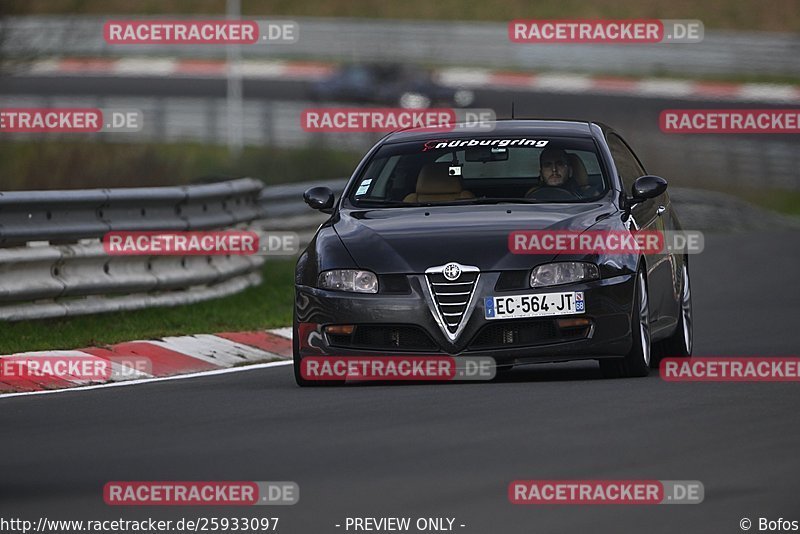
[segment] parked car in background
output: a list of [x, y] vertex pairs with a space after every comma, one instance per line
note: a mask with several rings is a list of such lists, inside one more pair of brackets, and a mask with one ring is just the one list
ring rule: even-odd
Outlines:
[[429, 70], [413, 65], [391, 63], [393, 64], [348, 64], [341, 67], [329, 77], [314, 84], [311, 90], [311, 95], [314, 99], [397, 106], [405, 108], [426, 108], [434, 106], [455, 107], [468, 107], [474, 100], [474, 93], [470, 90], [445, 86], [436, 82]]

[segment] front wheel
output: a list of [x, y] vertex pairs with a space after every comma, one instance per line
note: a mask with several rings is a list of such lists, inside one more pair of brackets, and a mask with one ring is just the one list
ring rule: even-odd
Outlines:
[[679, 320], [674, 332], [667, 338], [657, 343], [654, 348], [654, 356], [651, 362], [651, 368], [657, 368], [661, 360], [666, 357], [672, 357], [687, 358], [691, 356], [693, 344], [693, 325], [690, 283], [688, 265], [684, 260], [682, 272], [683, 280], [681, 294], [681, 307]]
[[292, 338], [293, 348], [293, 372], [296, 384], [301, 387], [315, 387], [340, 385], [342, 382], [331, 381], [309, 380], [302, 377], [301, 369], [302, 359], [299, 353], [299, 341], [297, 323], [297, 319], [293, 318], [293, 334]]
[[299, 355], [299, 342], [298, 335], [297, 320], [293, 319], [293, 333], [292, 337], [293, 349], [293, 367], [294, 377], [297, 385], [301, 387], [306, 387], [314, 385], [303, 378], [301, 374], [301, 359]]
[[301, 376], [300, 367], [301, 363], [299, 358], [295, 355], [293, 358], [293, 364], [294, 376], [296, 384], [301, 387], [306, 387], [313, 386], [313, 384], [306, 380]]
[[631, 317], [632, 346], [629, 352], [624, 358], [600, 360], [600, 366], [603, 376], [607, 378], [636, 377], [643, 377], [649, 374], [651, 355], [651, 343], [649, 313], [649, 301], [645, 273], [641, 270], [637, 273], [634, 294], [633, 307]]
[[330, 387], [343, 385], [345, 381], [327, 380], [308, 380], [302, 377], [301, 370], [301, 359], [296, 354], [293, 358], [294, 377], [296, 384], [301, 387]]

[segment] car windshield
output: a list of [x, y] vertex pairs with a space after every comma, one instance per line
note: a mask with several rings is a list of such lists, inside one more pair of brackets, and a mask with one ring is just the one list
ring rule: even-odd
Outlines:
[[373, 156], [350, 190], [348, 200], [354, 207], [408, 207], [424, 205], [456, 204], [585, 202], [598, 199], [607, 192], [609, 183], [599, 159], [594, 141], [589, 138], [575, 138], [471, 137], [435, 139], [383, 145]]

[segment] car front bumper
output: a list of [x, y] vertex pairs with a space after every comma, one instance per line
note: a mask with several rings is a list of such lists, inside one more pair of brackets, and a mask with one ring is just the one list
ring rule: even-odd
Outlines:
[[[418, 355], [487, 356], [494, 358], [498, 365], [509, 364], [553, 362], [586, 359], [597, 359], [623, 356], [629, 351], [631, 342], [631, 311], [634, 287], [634, 275], [623, 275], [585, 283], [556, 286], [550, 288], [501, 291], [495, 289], [500, 272], [482, 272], [475, 289], [473, 308], [464, 319], [466, 323], [458, 337], [453, 341], [442, 331], [429, 302], [424, 275], [409, 275], [410, 294], [363, 294], [324, 290], [305, 286], [296, 286], [295, 303], [295, 355], [300, 358], [307, 356], [379, 356]], [[580, 291], [584, 293], [585, 313], [520, 320], [503, 319], [487, 320], [484, 315], [484, 297]], [[324, 328], [330, 325], [352, 325], [365, 331], [379, 331], [388, 342], [373, 344], [342, 342], [342, 338], [328, 334]], [[410, 347], [402, 344], [400, 333], [409, 329], [421, 331], [430, 339], [426, 344]], [[581, 329], [562, 329], [557, 319], [584, 318], [591, 320], [591, 325]], [[501, 341], [488, 344], [482, 341], [489, 338]], [[395, 342], [393, 327], [398, 333]]]

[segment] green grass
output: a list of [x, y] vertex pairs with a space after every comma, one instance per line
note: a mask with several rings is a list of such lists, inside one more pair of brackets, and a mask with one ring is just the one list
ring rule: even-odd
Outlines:
[[246, 147], [240, 158], [230, 159], [226, 147], [194, 143], [146, 144], [111, 143], [100, 140], [67, 141], [42, 139], [37, 141], [0, 142], [0, 190], [65, 189], [181, 185], [196, 181], [250, 176], [271, 184], [338, 178], [349, 176], [361, 157], [360, 153], [343, 152], [316, 147], [285, 149], [266, 147]]
[[140, 339], [149, 339], [172, 335], [254, 330], [287, 326], [292, 321], [294, 261], [268, 261], [264, 271], [264, 281], [261, 285], [225, 298], [184, 306], [155, 308], [135, 311], [11, 323], [0, 323], [0, 354], [39, 350], [68, 349], [104, 345]]
[[800, 191], [778, 190], [728, 189], [726, 192], [733, 194], [758, 206], [790, 216], [800, 217]]
[[[632, 18], [701, 19], [707, 28], [738, 29], [795, 32], [800, 31], [800, 7], [796, 0], [771, 0], [767, 3], [750, 0], [540, 0], [534, 2], [527, 0], [406, 0], [402, 2], [391, 2], [384, 0], [241, 0], [243, 16], [257, 17], [280, 16], [289, 17], [296, 16], [414, 19], [447, 21], [454, 20], [479, 20], [506, 21], [517, 18]], [[225, 14], [226, 0], [145, 0], [134, 2], [127, 0], [4, 0], [0, 5], [0, 10], [10, 14], [169, 14], [173, 15], [206, 14]]]

